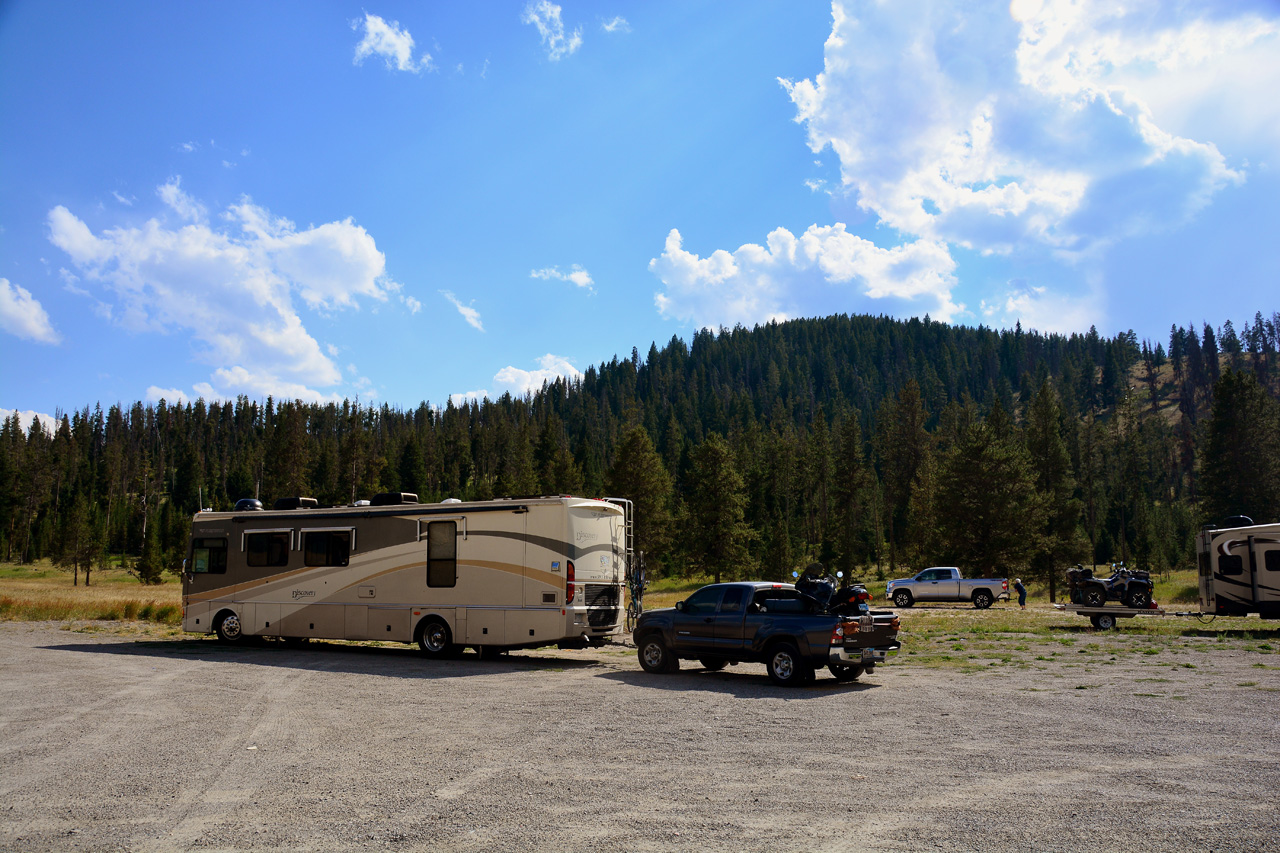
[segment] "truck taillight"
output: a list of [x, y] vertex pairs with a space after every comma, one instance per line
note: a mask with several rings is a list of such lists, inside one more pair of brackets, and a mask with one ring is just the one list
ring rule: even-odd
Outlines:
[[573, 561], [567, 561], [566, 592], [566, 603], [573, 603], [575, 596], [575, 569]]
[[1003, 590], [1007, 592], [1009, 587], [1009, 585], [1007, 579], [1004, 579], [1002, 583]]
[[854, 631], [858, 630], [856, 623], [846, 623], [844, 624], [838, 624], [833, 630], [830, 641], [830, 645], [835, 646], [839, 646], [843, 644], [846, 626], [850, 627]]

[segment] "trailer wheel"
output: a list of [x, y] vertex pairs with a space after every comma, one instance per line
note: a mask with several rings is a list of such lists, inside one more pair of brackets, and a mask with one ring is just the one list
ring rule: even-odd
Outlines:
[[1085, 589], [1082, 595], [1082, 600], [1085, 606], [1094, 607], [1099, 607], [1104, 605], [1106, 601], [1106, 593], [1101, 587], [1092, 586]]
[[813, 668], [802, 661], [798, 648], [792, 642], [781, 642], [773, 646], [769, 653], [766, 661], [767, 671], [770, 679], [779, 686], [794, 686], [805, 683], [813, 678]]
[[908, 608], [912, 606], [914, 602], [912, 594], [906, 590], [900, 590], [894, 593], [893, 600], [895, 605], [902, 608]]
[[828, 667], [834, 678], [839, 682], [850, 682], [855, 681], [863, 674], [864, 670], [862, 665], [855, 665], [829, 664]]
[[215, 624], [215, 631], [220, 641], [224, 643], [236, 643], [243, 639], [243, 626], [238, 615], [232, 611], [227, 611], [219, 616]]
[[448, 656], [454, 651], [450, 630], [443, 620], [433, 617], [423, 620], [418, 630], [417, 642], [425, 655], [432, 658], [443, 658]]
[[977, 590], [972, 597], [972, 602], [976, 609], [988, 609], [992, 604], [994, 599], [991, 593], [986, 590]]
[[1101, 630], [1110, 630], [1115, 628], [1117, 623], [1116, 617], [1111, 614], [1097, 614], [1091, 620], [1095, 627]]
[[719, 671], [725, 668], [728, 662], [724, 660], [708, 659], [700, 659], [700, 663], [704, 669], [711, 671]]
[[641, 640], [637, 651], [639, 662], [644, 670], [651, 673], [668, 673], [677, 671], [679, 667], [679, 661], [664, 644], [659, 635], [652, 634]]

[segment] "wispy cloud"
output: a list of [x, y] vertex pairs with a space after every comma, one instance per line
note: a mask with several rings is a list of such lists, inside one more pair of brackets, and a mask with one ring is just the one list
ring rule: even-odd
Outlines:
[[434, 70], [433, 60], [430, 54], [423, 52], [418, 60], [413, 59], [414, 39], [407, 29], [401, 29], [397, 21], [389, 22], [378, 16], [366, 12], [363, 21], [357, 20], [352, 23], [352, 29], [358, 31], [363, 30], [363, 36], [355, 48], [354, 64], [361, 64], [370, 56], [381, 56], [389, 69], [417, 73]]
[[537, 28], [550, 60], [557, 61], [577, 51], [582, 45], [581, 27], [575, 28], [572, 33], [566, 35], [565, 28], [561, 18], [561, 7], [546, 0], [536, 0], [525, 7], [521, 19], [523, 23], [532, 24]]
[[631, 32], [631, 27], [628, 21], [624, 18], [620, 16], [616, 16], [612, 19], [602, 23], [601, 28], [606, 32], [612, 33], [619, 32]]
[[479, 312], [469, 305], [464, 305], [452, 292], [445, 290], [441, 290], [440, 293], [453, 304], [466, 321], [466, 322], [479, 331], [484, 332]]
[[572, 283], [578, 287], [594, 292], [594, 282], [589, 272], [580, 265], [574, 264], [568, 273], [561, 272], [558, 267], [551, 267], [531, 271], [530, 277], [543, 280], [559, 280]]
[[7, 278], [0, 278], [0, 329], [19, 338], [47, 344], [58, 344], [61, 340], [60, 336], [53, 327], [48, 315], [39, 301], [26, 289], [10, 282]]

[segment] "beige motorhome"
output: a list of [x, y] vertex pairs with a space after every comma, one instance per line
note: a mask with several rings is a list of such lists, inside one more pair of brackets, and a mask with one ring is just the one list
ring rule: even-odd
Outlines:
[[1224, 527], [1203, 529], [1197, 538], [1201, 611], [1208, 614], [1235, 615], [1258, 613], [1265, 618], [1280, 618], [1280, 523], [1254, 525], [1247, 517], [1227, 520]]
[[378, 495], [366, 505], [320, 508], [307, 498], [280, 500], [272, 511], [250, 508], [232, 512], [200, 512], [194, 517], [183, 586], [184, 630], [216, 634], [227, 643], [251, 636], [417, 642], [428, 656], [447, 656], [471, 645], [483, 654], [520, 647], [601, 645], [622, 631], [623, 586], [631, 555], [631, 506], [629, 501], [564, 497], [422, 504], [412, 494]]

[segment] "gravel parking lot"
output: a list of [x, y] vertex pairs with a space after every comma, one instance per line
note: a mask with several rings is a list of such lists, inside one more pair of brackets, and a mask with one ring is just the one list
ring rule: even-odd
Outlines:
[[629, 647], [587, 652], [522, 652], [492, 663], [468, 654], [455, 661], [429, 662], [410, 649], [319, 643], [292, 649], [276, 643], [228, 648], [208, 640], [146, 638], [68, 631], [48, 623], [0, 623], [0, 848], [8, 850], [642, 850], [1273, 851], [1280, 842], [1279, 657], [1241, 648], [1091, 664], [1059, 660], [966, 673], [915, 666], [901, 655], [858, 684], [842, 685], [827, 677], [802, 690], [774, 688], [755, 664], [712, 673], [692, 667], [667, 677], [643, 673]]

